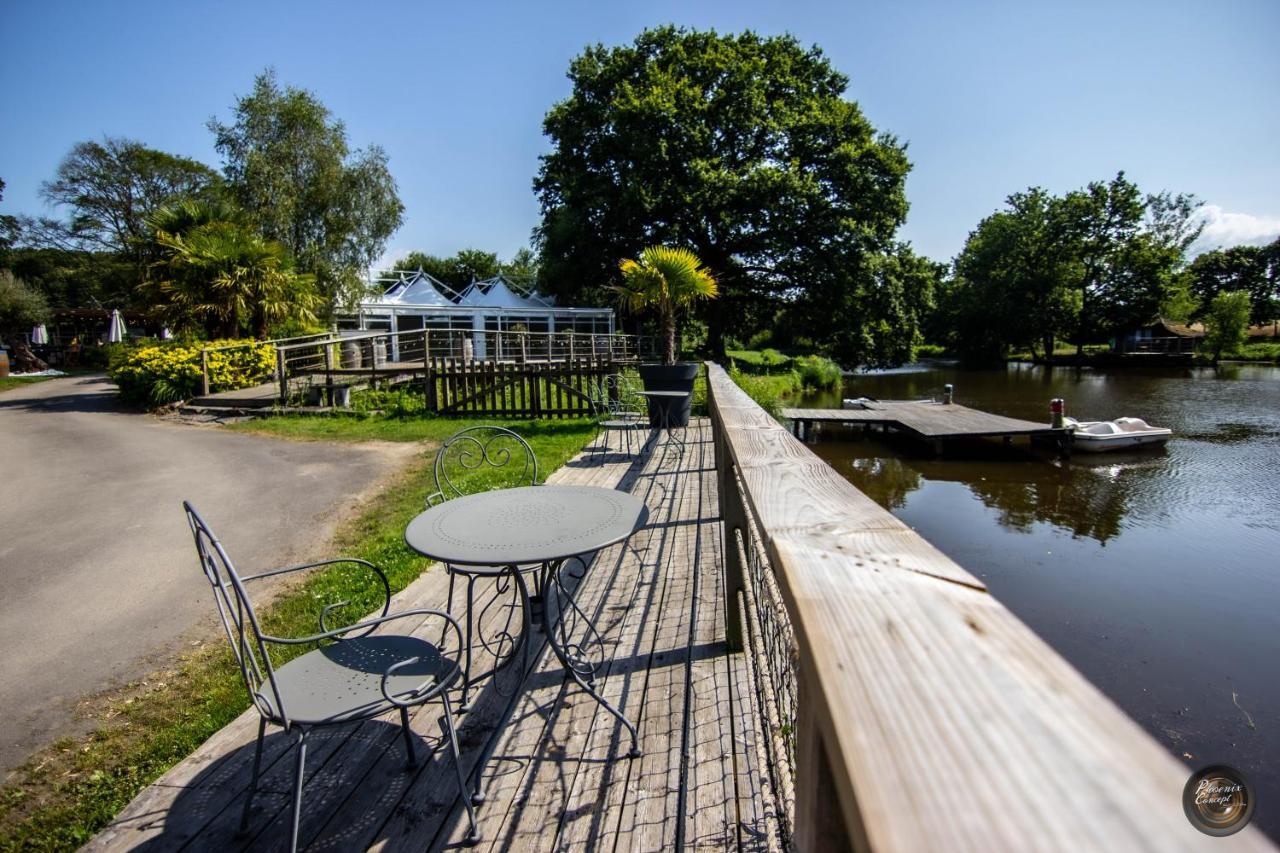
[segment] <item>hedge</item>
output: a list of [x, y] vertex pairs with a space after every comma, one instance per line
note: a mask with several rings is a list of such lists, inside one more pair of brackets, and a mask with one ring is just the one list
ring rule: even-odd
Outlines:
[[[128, 402], [149, 407], [157, 407], [192, 398], [202, 391], [201, 349], [208, 349], [209, 389], [211, 393], [257, 385], [271, 377], [275, 366], [275, 347], [271, 344], [245, 340], [217, 340], [206, 342], [152, 342], [115, 348], [110, 359], [108, 375], [118, 387], [121, 397]], [[236, 349], [213, 349], [227, 346], [240, 346]]]

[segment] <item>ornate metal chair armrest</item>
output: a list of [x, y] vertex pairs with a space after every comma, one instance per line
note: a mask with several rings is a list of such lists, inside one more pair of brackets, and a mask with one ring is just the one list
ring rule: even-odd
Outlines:
[[437, 673], [413, 689], [394, 694], [388, 690], [388, 681], [399, 669], [415, 665], [421, 662], [421, 657], [413, 657], [393, 664], [383, 673], [380, 686], [384, 699], [390, 704], [399, 708], [410, 708], [433, 698], [448, 688], [462, 670], [456, 661], [448, 661], [451, 669], [448, 677], [443, 678]]
[[[380, 615], [384, 617], [388, 614], [391, 596], [390, 582], [381, 568], [363, 559], [340, 557], [276, 569], [241, 578], [243, 582], [288, 574], [309, 569], [341, 564], [356, 564], [371, 570], [377, 575], [382, 585], [383, 599]], [[319, 626], [322, 633], [332, 632], [326, 623], [326, 618], [332, 610], [351, 605], [349, 599], [325, 605], [319, 616]], [[336, 630], [346, 631], [351, 630], [351, 627]]]
[[385, 623], [404, 618], [437, 616], [446, 620], [447, 627], [452, 629], [461, 646], [462, 631], [457, 621], [448, 612], [426, 608], [418, 608], [379, 616], [342, 628], [324, 631], [304, 637], [280, 637], [264, 634], [260, 635], [263, 641], [282, 645], [304, 645], [331, 639], [340, 641], [355, 638], [346, 635], [356, 631], [365, 631], [364, 636], [375, 628]]

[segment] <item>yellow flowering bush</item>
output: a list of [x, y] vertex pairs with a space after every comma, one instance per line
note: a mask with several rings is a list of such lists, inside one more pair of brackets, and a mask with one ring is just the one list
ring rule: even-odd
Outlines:
[[[247, 387], [264, 382], [272, 375], [275, 365], [275, 349], [273, 344], [227, 339], [204, 342], [153, 342], [118, 348], [112, 354], [108, 370], [109, 377], [118, 387], [122, 398], [133, 403], [149, 406], [160, 406], [190, 398], [200, 393], [202, 384], [201, 349], [210, 349], [207, 357], [210, 393]], [[231, 346], [236, 349], [215, 349]]]

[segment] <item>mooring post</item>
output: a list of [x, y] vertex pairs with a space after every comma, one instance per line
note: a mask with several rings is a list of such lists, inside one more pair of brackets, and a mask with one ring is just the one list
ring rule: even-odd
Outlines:
[[949, 383], [944, 385], [943, 394], [943, 404], [952, 404], [953, 400], [954, 386]]

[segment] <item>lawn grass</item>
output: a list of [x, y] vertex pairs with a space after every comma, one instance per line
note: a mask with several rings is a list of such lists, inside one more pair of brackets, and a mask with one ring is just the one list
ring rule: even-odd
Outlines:
[[[77, 848], [105, 826], [137, 793], [249, 707], [248, 696], [224, 639], [217, 639], [180, 656], [173, 665], [96, 703], [96, 730], [87, 737], [64, 740], [36, 754], [0, 791], [0, 850], [57, 850]], [[431, 444], [424, 444], [422, 458], [397, 475], [337, 536], [331, 553], [364, 558], [384, 569], [395, 593], [417, 578], [427, 564], [403, 543], [404, 526], [423, 508], [426, 495], [433, 490], [429, 469]], [[381, 604], [380, 588], [369, 574], [347, 565], [314, 571], [279, 595], [261, 615], [268, 633], [295, 636], [316, 631], [319, 610], [327, 603], [344, 599], [353, 602], [340, 615], [354, 621]], [[435, 442], [478, 420], [426, 419], [279, 417], [236, 425], [235, 429], [306, 440], [379, 440]], [[541, 472], [550, 473], [574, 456], [593, 435], [593, 426], [582, 420], [525, 421], [508, 424], [528, 440], [538, 458]], [[203, 586], [193, 554], [189, 568], [192, 587]], [[491, 472], [478, 471], [472, 485], [482, 489]], [[225, 536], [234, 556], [234, 532], [226, 531]]]
[[60, 377], [52, 376], [37, 376], [29, 377], [9, 376], [7, 377], [0, 377], [0, 392], [6, 391], [43, 381]]

